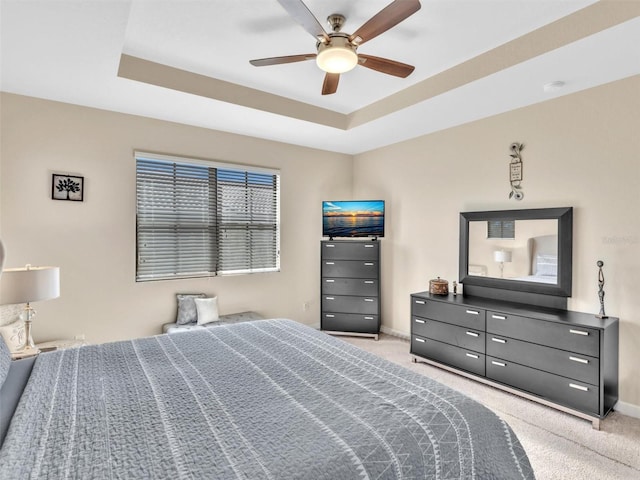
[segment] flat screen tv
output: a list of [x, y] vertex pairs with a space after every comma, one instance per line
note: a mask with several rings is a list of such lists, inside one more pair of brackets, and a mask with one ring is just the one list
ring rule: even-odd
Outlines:
[[323, 201], [323, 236], [332, 238], [347, 237], [384, 237], [384, 224], [385, 202], [381, 200], [373, 201]]

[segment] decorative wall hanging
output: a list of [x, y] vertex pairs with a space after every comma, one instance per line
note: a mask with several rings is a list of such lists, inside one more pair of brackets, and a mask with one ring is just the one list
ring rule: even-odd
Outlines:
[[520, 153], [524, 147], [524, 145], [520, 143], [515, 142], [510, 145], [511, 155], [510, 153], [511, 160], [509, 165], [510, 171], [510, 177], [511, 191], [509, 195], [509, 199], [513, 198], [518, 201], [523, 199], [524, 195], [522, 191], [521, 182], [523, 178], [523, 170], [521, 154]]
[[603, 319], [608, 318], [605, 313], [604, 300], [605, 295], [604, 288], [605, 281], [603, 272], [602, 268], [604, 264], [603, 261], [599, 260], [597, 261], [598, 271], [598, 293], [600, 305], [600, 309], [599, 314], [595, 317]]
[[52, 174], [52, 199], [57, 200], [83, 201], [84, 189], [84, 177], [78, 176], [73, 176], [62, 174]]

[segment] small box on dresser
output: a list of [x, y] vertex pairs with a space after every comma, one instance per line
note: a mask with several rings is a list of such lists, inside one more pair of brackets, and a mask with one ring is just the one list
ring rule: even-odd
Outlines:
[[421, 359], [475, 379], [560, 409], [592, 421], [594, 428], [599, 428], [599, 420], [605, 417], [618, 400], [618, 339], [619, 319], [612, 317], [600, 319], [591, 314], [533, 306], [478, 297], [438, 296], [423, 292], [411, 295], [411, 352], [414, 361]]
[[380, 248], [378, 240], [335, 240], [321, 242], [321, 330], [336, 334], [354, 334], [378, 338], [380, 326]]

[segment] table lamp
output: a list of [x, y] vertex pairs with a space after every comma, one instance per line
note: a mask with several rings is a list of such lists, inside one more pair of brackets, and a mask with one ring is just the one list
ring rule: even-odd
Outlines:
[[59, 267], [34, 267], [27, 265], [22, 268], [3, 269], [0, 281], [0, 304], [17, 304], [26, 303], [25, 312], [25, 331], [26, 341], [24, 346], [18, 351], [22, 353], [38, 354], [39, 350], [34, 344], [31, 333], [31, 322], [36, 312], [29, 303], [56, 298], [60, 296]]
[[499, 263], [500, 267], [501, 277], [504, 277], [504, 263], [510, 263], [512, 260], [512, 251], [498, 250], [494, 252], [494, 261]]

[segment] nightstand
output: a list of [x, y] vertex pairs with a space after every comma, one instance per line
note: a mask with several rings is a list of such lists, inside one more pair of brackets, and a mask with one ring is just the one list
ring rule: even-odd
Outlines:
[[[61, 350], [80, 347], [87, 344], [84, 340], [66, 339], [58, 339], [60, 340], [55, 340], [36, 344], [36, 347], [40, 349], [40, 353], [57, 350]], [[15, 352], [11, 354], [12, 360], [16, 360], [26, 358], [37, 356], [39, 354], [30, 352], [29, 353]]]

